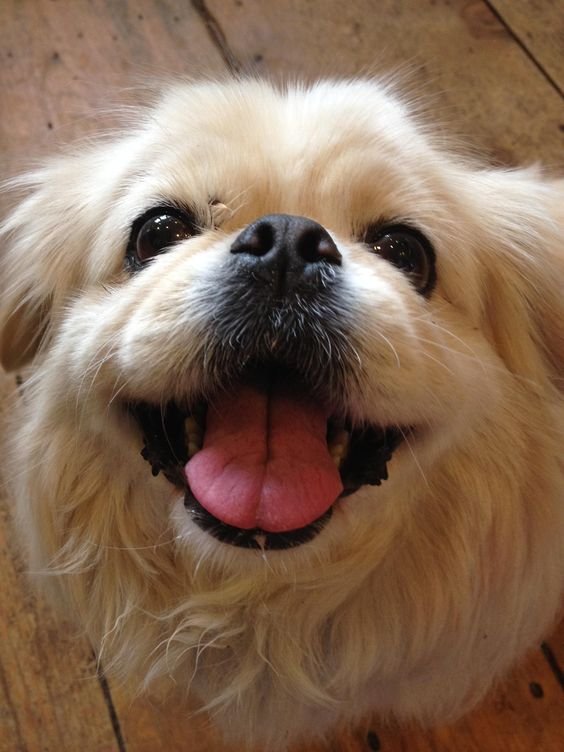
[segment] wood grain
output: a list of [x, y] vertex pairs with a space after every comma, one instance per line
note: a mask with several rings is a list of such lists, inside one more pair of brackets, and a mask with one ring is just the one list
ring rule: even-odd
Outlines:
[[536, 62], [550, 77], [560, 91], [564, 93], [564, 6], [561, 0], [491, 0], [491, 6], [496, 10], [519, 41], [529, 52]]
[[115, 126], [120, 117], [113, 110], [117, 105], [134, 104], [143, 98], [141, 84], [145, 81], [178, 75], [195, 76], [202, 72], [219, 72], [225, 68], [220, 55], [210, 41], [200, 17], [190, 4], [177, 0], [123, 2], [119, 0], [1, 0], [0, 5], [0, 97], [2, 115], [0, 123], [0, 166], [5, 176], [21, 169], [30, 156], [45, 154], [58, 142], [65, 142]]
[[155, 752], [162, 749], [168, 752], [213, 752], [225, 749], [225, 743], [211, 725], [206, 715], [195, 714], [193, 709], [175, 700], [162, 705], [158, 700], [148, 697], [132, 699], [125, 688], [114, 686], [112, 690], [113, 702], [118, 713], [121, 729], [127, 750], [137, 752]]
[[242, 67], [250, 67], [262, 72], [313, 77], [330, 73], [351, 75], [370, 72], [379, 73], [397, 70], [409, 72], [409, 88], [415, 97], [427, 102], [427, 111], [441, 119], [496, 161], [506, 164], [537, 160], [563, 165], [564, 148], [564, 107], [561, 99], [486, 4], [480, 0], [363, 0], [308, 0], [280, 0], [274, 4], [257, 0], [208, 0], [207, 6], [224, 30], [231, 51]]
[[[76, 752], [81, 749], [104, 752], [115, 752], [116, 743], [106, 704], [96, 674], [96, 666], [90, 646], [76, 635], [67, 624], [56, 622], [48, 607], [31, 590], [17, 549], [9, 520], [10, 512], [8, 500], [0, 498], [0, 752], [33, 752], [37, 751]], [[0, 372], [0, 421], [14, 399], [14, 380]]]
[[563, 619], [550, 638], [547, 643], [547, 657], [553, 664], [553, 670], [561, 684], [563, 690], [564, 692], [564, 619]]

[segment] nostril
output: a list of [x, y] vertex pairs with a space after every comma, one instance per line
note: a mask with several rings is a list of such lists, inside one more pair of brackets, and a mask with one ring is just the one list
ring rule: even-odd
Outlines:
[[231, 253], [237, 254], [244, 253], [259, 257], [265, 255], [273, 248], [275, 241], [275, 229], [269, 221], [261, 221], [250, 226], [245, 230], [236, 238], [231, 247]]
[[328, 231], [324, 227], [308, 217], [282, 214], [272, 214], [261, 217], [246, 227], [234, 240], [230, 249], [230, 253], [245, 257], [245, 266], [258, 263], [257, 269], [261, 269], [263, 274], [270, 274], [277, 268], [279, 276], [284, 277], [288, 268], [294, 276], [300, 277], [309, 268], [308, 274], [315, 274], [311, 267], [331, 265], [342, 266], [342, 256]]
[[296, 239], [296, 252], [303, 260], [309, 263], [315, 263], [325, 261], [337, 265], [341, 265], [342, 257], [335, 244], [325, 229], [320, 226], [304, 229]]

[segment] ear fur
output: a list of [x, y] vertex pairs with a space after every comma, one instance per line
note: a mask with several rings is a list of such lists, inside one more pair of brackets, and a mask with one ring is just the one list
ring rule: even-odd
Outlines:
[[512, 372], [541, 384], [548, 377], [555, 387], [564, 390], [564, 181], [544, 180], [536, 169], [508, 171], [492, 171], [478, 177], [473, 186], [483, 205], [476, 216], [487, 234], [481, 249], [486, 281], [484, 307], [486, 326], [499, 354]]
[[[73, 292], [86, 286], [92, 273], [87, 252], [93, 242], [93, 232], [105, 218], [116, 196], [124, 165], [123, 143], [108, 145], [99, 144], [77, 153], [53, 159], [40, 168], [13, 180], [7, 187], [24, 192], [25, 197], [0, 227], [0, 362], [6, 370], [13, 371], [27, 364], [50, 337], [57, 314]], [[121, 159], [116, 158], [117, 145], [122, 149]]]

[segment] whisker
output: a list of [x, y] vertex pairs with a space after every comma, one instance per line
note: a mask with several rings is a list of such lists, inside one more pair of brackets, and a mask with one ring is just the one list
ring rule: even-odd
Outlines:
[[405, 432], [401, 426], [397, 426], [409, 450], [421, 476], [427, 488], [431, 488], [429, 482], [417, 457], [411, 442], [409, 440], [408, 436]]

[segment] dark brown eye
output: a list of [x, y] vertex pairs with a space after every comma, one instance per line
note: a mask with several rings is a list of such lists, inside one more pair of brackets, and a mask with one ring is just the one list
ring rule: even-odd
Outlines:
[[127, 258], [137, 267], [144, 264], [182, 240], [188, 239], [197, 233], [193, 219], [190, 215], [172, 207], [157, 207], [140, 217], [133, 225], [127, 252]]
[[408, 278], [418, 292], [422, 294], [430, 293], [436, 280], [435, 263], [435, 254], [432, 246], [428, 239], [420, 232], [406, 225], [390, 225], [382, 227], [368, 227], [364, 237], [364, 242], [372, 251], [388, 261], [402, 271]]

